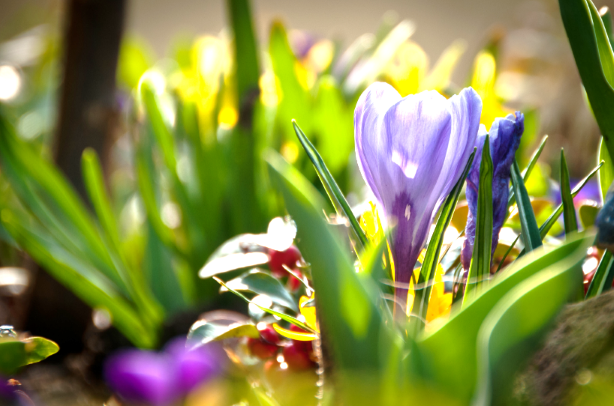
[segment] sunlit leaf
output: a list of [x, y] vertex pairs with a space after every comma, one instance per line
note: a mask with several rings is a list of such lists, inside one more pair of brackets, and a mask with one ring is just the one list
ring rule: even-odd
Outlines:
[[[247, 291], [268, 296], [273, 302], [298, 312], [298, 308], [294, 300], [288, 291], [284, 287], [279, 280], [269, 274], [256, 269], [253, 269], [232, 280], [226, 282], [226, 285], [232, 289], [239, 291]], [[221, 292], [226, 291], [222, 287]]]
[[566, 234], [577, 231], [577, 219], [573, 199], [571, 195], [571, 189], [568, 169], [563, 150], [561, 148], [560, 167], [560, 182], [561, 198], [563, 206], [563, 210], [565, 230]]
[[490, 270], [492, 251], [493, 217], [493, 196], [492, 191], [493, 169], [493, 163], [490, 154], [490, 150], [489, 135], [486, 135], [482, 152], [479, 174], [479, 183], [475, 235], [473, 251], [470, 266], [467, 277], [467, 283], [464, 295], [463, 303], [466, 303], [471, 296], [472, 291], [479, 288], [486, 281], [482, 280], [490, 275]]

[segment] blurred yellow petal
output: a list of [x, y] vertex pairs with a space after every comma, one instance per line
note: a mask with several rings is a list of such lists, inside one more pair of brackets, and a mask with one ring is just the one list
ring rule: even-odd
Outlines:
[[305, 318], [305, 323], [311, 328], [319, 332], [317, 324], [316, 310], [315, 306], [306, 306], [306, 302], [314, 298], [314, 296], [309, 297], [305, 296], [301, 296], [299, 300], [299, 307], [301, 315]]
[[393, 85], [399, 92], [403, 96], [417, 92], [428, 68], [428, 57], [421, 47], [417, 44], [410, 41], [400, 46], [395, 55], [395, 57], [388, 66], [387, 73]]
[[304, 341], [312, 341], [317, 339], [317, 335], [312, 333], [294, 331], [283, 328], [274, 322], [273, 327], [276, 332], [282, 336], [293, 340]]

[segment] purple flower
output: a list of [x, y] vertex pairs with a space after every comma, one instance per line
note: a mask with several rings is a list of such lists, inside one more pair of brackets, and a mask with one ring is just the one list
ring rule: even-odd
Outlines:
[[[492, 252], [494, 252], [498, 242], [500, 230], [507, 217], [507, 206], [509, 195], [509, 186], [511, 171], [511, 166], [514, 160], [524, 128], [524, 115], [520, 112], [516, 112], [515, 115], [510, 114], [505, 118], [497, 118], [491, 127], [489, 138], [490, 152], [494, 168], [492, 184], [493, 212], [493, 223]], [[461, 260], [465, 270], [469, 269], [474, 245], [477, 209], [478, 191], [480, 175], [479, 171], [480, 167], [483, 147], [486, 135], [486, 131], [480, 131], [476, 143], [477, 150], [476, 157], [468, 174], [466, 194], [469, 210], [466, 228], [466, 239], [461, 254]]]
[[[402, 98], [394, 88], [384, 83], [373, 83], [360, 97], [354, 115], [355, 140], [359, 167], [366, 182], [376, 198], [389, 226], [396, 226], [391, 246], [395, 269], [395, 281], [408, 287], [415, 264], [426, 239], [435, 214], [460, 177], [475, 144], [482, 107], [481, 98], [469, 87], [447, 100], [435, 91], [427, 91]], [[395, 295], [398, 303], [405, 306], [409, 289], [402, 287], [396, 289]]]
[[223, 365], [223, 358], [218, 347], [212, 343], [189, 351], [185, 345], [185, 339], [177, 339], [172, 342], [160, 353], [135, 349], [121, 351], [115, 354], [106, 361], [104, 374], [106, 382], [115, 393], [129, 402], [154, 406], [166, 406], [188, 393], [194, 388], [210, 379], [219, 373]]
[[178, 387], [182, 393], [188, 393], [202, 383], [212, 378], [220, 372], [220, 368], [224, 363], [224, 358], [220, 348], [214, 344], [210, 344], [191, 349], [186, 348], [186, 344], [185, 339], [178, 339], [173, 341], [165, 348], [165, 352], [172, 357], [176, 366], [175, 375]]

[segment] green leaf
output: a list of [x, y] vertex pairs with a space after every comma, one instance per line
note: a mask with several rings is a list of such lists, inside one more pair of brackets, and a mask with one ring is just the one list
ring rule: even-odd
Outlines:
[[354, 130], [353, 123], [354, 103], [347, 103], [337, 82], [332, 75], [321, 75], [316, 84], [313, 114], [313, 131], [315, 142], [318, 146], [318, 151], [326, 162], [330, 172], [336, 176], [340, 176], [348, 166], [348, 159], [354, 148]]
[[463, 304], [466, 303], [471, 296], [472, 291], [479, 288], [490, 275], [490, 271], [492, 252], [493, 216], [493, 196], [492, 192], [493, 164], [490, 153], [489, 135], [486, 135], [482, 152], [479, 174], [480, 174], [479, 182], [475, 238], [471, 262], [467, 277], [467, 283], [464, 295]]
[[486, 406], [504, 404], [511, 396], [515, 376], [519, 369], [539, 347], [542, 338], [563, 306], [569, 302], [578, 285], [582, 283], [583, 274], [581, 268], [582, 259], [580, 255], [576, 255], [575, 261], [559, 262], [550, 266], [516, 286], [499, 301], [484, 321], [480, 329], [477, 341], [478, 371], [477, 388], [474, 397], [474, 405]]
[[603, 255], [597, 269], [594, 274], [587, 291], [586, 298], [587, 299], [597, 296], [611, 289], [614, 278], [614, 259], [611, 251], [606, 250]]
[[561, 198], [563, 209], [565, 232], [567, 234], [574, 232], [578, 230], [576, 214], [573, 199], [571, 195], [571, 189], [568, 169], [563, 150], [561, 148], [560, 169], [560, 182]]
[[[256, 269], [253, 269], [232, 280], [225, 282], [227, 286], [237, 291], [247, 291], [268, 296], [274, 303], [288, 308], [297, 312], [299, 311], [297, 305], [291, 295], [284, 287], [279, 280], [269, 274]], [[221, 292], [225, 291], [222, 287]]]
[[[545, 146], [547, 140], [549, 139], [547, 135], [543, 137], [541, 142], [538, 148], [533, 154], [526, 168], [523, 172], [523, 181], [526, 183], [530, 176]], [[513, 185], [509, 191], [508, 207], [510, 207], [516, 203], [516, 197], [514, 192]]]
[[[563, 212], [563, 206], [561, 203], [541, 226], [540, 225], [539, 231], [542, 241]], [[596, 167], [583, 179], [577, 184], [571, 192], [571, 196], [575, 197], [580, 191], [588, 182], [599, 170], [602, 166], [603, 162]]]
[[251, 94], [259, 91], [258, 82], [260, 75], [258, 57], [258, 53], [252, 19], [252, 14], [249, 0], [227, 0], [227, 6], [230, 18], [230, 23], [234, 37], [233, 47], [234, 55], [234, 61], [241, 61], [235, 64], [236, 72], [237, 90], [240, 106], [247, 102], [246, 98], [253, 97]]
[[253, 305], [257, 307], [264, 312], [268, 313], [274, 316], [276, 316], [309, 332], [316, 333], [313, 329], [306, 324], [294, 317], [262, 306], [250, 300], [239, 292], [233, 289], [216, 276], [212, 278], [225, 288], [232, 293], [236, 295], [248, 303]]
[[599, 150], [599, 154], [598, 161], [603, 163], [602, 167], [598, 174], [598, 179], [600, 187], [601, 201], [602, 204], [605, 203], [606, 197], [608, 190], [614, 181], [614, 163], [611, 158], [605, 145], [603, 136], [600, 141]]
[[459, 404], [469, 404], [477, 382], [477, 340], [479, 331], [484, 321], [491, 311], [506, 294], [524, 281], [553, 265], [566, 267], [581, 263], [586, 255], [586, 251], [595, 239], [594, 233], [585, 233], [571, 236], [560, 246], [549, 251], [542, 247], [535, 249], [500, 272], [480, 295], [471, 300], [459, 311], [452, 314], [449, 320], [438, 328], [430, 331], [417, 341], [418, 355], [417, 362], [422, 363], [422, 375], [426, 381], [436, 385], [443, 394], [449, 394], [459, 401]]
[[415, 292], [414, 305], [411, 311], [419, 317], [413, 319], [420, 323], [425, 323], [431, 292], [432, 284], [436, 271], [444, 238], [445, 232], [451, 220], [461, 192], [470, 169], [475, 157], [476, 150], [474, 149], [468, 160], [463, 172], [453, 189], [446, 199], [443, 205], [437, 222], [426, 251], [425, 258], [422, 264], [418, 280], [418, 286], [424, 286], [424, 289], [416, 288]]
[[13, 338], [0, 338], [0, 372], [4, 375], [14, 375], [20, 367], [27, 364], [27, 356], [24, 343]]
[[187, 339], [192, 349], [206, 344], [213, 341], [218, 341], [229, 338], [242, 337], [259, 338], [260, 334], [255, 325], [250, 322], [238, 322], [229, 325], [202, 320], [193, 324], [188, 332]]
[[599, 212], [599, 206], [596, 202], [592, 201], [584, 201], [578, 209], [578, 213], [580, 222], [585, 229], [591, 227], [595, 224], [596, 218]]
[[308, 90], [303, 87], [297, 76], [297, 66], [299, 62], [293, 52], [288, 39], [288, 35], [285, 28], [281, 22], [275, 21], [272, 25], [270, 34], [269, 51], [273, 71], [278, 81], [281, 91], [282, 98], [277, 106], [276, 121], [277, 125], [282, 133], [286, 142], [295, 142], [295, 138], [292, 134], [292, 130], [288, 127], [288, 123], [294, 118], [301, 123], [307, 132], [311, 133], [313, 122], [311, 111], [312, 111], [312, 98]]
[[595, 117], [605, 141], [610, 156], [614, 155], [614, 117], [611, 113], [614, 103], [614, 90], [611, 85], [614, 81], [614, 58], [609, 40], [603, 23], [593, 3], [589, 0], [559, 0], [561, 14], [565, 28], [578, 69]]
[[44, 230], [34, 227], [28, 228], [16, 219], [12, 213], [5, 209], [2, 213], [2, 222], [21, 247], [25, 250], [58, 281], [66, 286], [87, 304], [94, 308], [101, 307], [106, 309], [111, 314], [113, 325], [119, 329], [126, 337], [136, 345], [140, 347], [150, 348], [154, 346], [156, 341], [156, 332], [151, 324], [134, 310], [133, 306], [122, 296], [107, 278], [90, 265], [75, 257], [54, 241]]
[[[277, 154], [271, 150], [266, 157], [272, 181], [282, 193], [288, 210], [298, 227], [297, 241], [305, 258], [311, 265], [313, 284], [317, 292], [319, 326], [330, 347], [331, 355], [338, 372], [338, 386], [340, 398], [350, 404], [360, 403], [368, 388], [371, 395], [381, 393], [383, 382], [382, 372], [388, 360], [388, 354], [398, 348], [391, 331], [387, 329], [378, 308], [375, 290], [369, 278], [360, 278], [356, 272], [353, 263], [344, 247], [332, 232], [322, 216], [323, 203], [317, 192], [300, 186], [308, 182]], [[358, 384], [351, 378], [367, 378], [367, 387]], [[297, 178], [303, 179], [297, 183]]]
[[56, 354], [59, 350], [59, 346], [54, 342], [50, 340], [46, 339], [42, 337], [30, 337], [22, 341], [25, 343], [26, 359], [26, 364], [31, 364], [39, 362], [47, 358], [52, 355]]
[[300, 128], [294, 119], [292, 123], [297, 136], [309, 158], [313, 164], [324, 187], [337, 213], [342, 216], [348, 219], [350, 227], [354, 234], [356, 240], [364, 250], [368, 243], [367, 239], [343, 194], [331, 174], [319, 153]]
[[[539, 229], [540, 237], [543, 240], [552, 227], [556, 222], [563, 211], [563, 207], [561, 203], [540, 227]], [[576, 196], [588, 182], [599, 170], [603, 166], [603, 161], [595, 168], [583, 179], [577, 184], [571, 192], [572, 198]], [[496, 272], [498, 272], [507, 257], [514, 247], [517, 242], [521, 237], [520, 233], [512, 243], [501, 260], [500, 265]], [[523, 249], [519, 255], [519, 258], [525, 254], [527, 250]]]
[[517, 162], [515, 160], [511, 168], [511, 176], [512, 182], [518, 201], [518, 208], [522, 234], [521, 237], [526, 251], [530, 251], [542, 245], [542, 241], [531, 204], [530, 199], [520, 173]]

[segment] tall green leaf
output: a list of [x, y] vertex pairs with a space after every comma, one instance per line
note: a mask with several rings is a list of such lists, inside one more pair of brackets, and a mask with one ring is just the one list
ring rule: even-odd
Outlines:
[[[298, 243], [305, 258], [311, 265], [314, 288], [318, 293], [316, 298], [321, 331], [330, 346], [332, 359], [338, 371], [339, 392], [347, 404], [362, 404], [367, 394], [381, 393], [383, 382], [382, 372], [388, 359], [387, 355], [396, 348], [396, 343], [383, 321], [376, 302], [375, 293], [368, 279], [358, 277], [353, 264], [346, 251], [327, 225], [322, 215], [323, 203], [319, 195], [311, 188], [301, 187], [308, 183], [300, 174], [277, 154], [271, 151], [266, 158], [273, 182], [282, 193], [288, 210], [298, 225]], [[355, 385], [360, 381], [364, 385]]]
[[433, 280], [435, 275], [444, 238], [444, 234], [450, 222], [469, 171], [474, 160], [476, 151], [474, 150], [470, 156], [463, 172], [453, 189], [446, 199], [443, 205], [434, 231], [429, 242], [418, 280], [418, 287], [425, 287], [422, 289], [416, 288], [415, 293], [414, 304], [412, 312], [418, 316], [415, 320], [422, 323], [426, 318]]
[[603, 23], [593, 3], [589, 0], [559, 0], [561, 14], [564, 25], [579, 72], [594, 114], [605, 141], [606, 146], [611, 156], [614, 156], [614, 117], [611, 113], [614, 103], [614, 90], [611, 85], [614, 81], [614, 55]]
[[317, 150], [306, 136], [298, 125], [295, 120], [292, 120], [295, 132], [300, 142], [305, 150], [315, 169], [337, 213], [338, 214], [348, 219], [351, 229], [355, 236], [355, 240], [359, 243], [361, 248], [364, 249], [368, 243], [368, 241], [365, 235], [344, 196]]
[[601, 200], [602, 204], [605, 203], [607, 193], [610, 187], [614, 181], [614, 162], [610, 156], [606, 147], [603, 136], [600, 141], [599, 148], [599, 152], [598, 161], [603, 163], [602, 167], [598, 174], [598, 179], [600, 187]]
[[[522, 174], [523, 176], [523, 181], [526, 183], [530, 176], [545, 146], [548, 137], [547, 135], [542, 138], [542, 140], [537, 150], [533, 154], [530, 159], [528, 164]], [[516, 203], [516, 197], [512, 186], [509, 191], [508, 207], [509, 207]]]
[[525, 250], [530, 251], [542, 245], [542, 241], [531, 204], [530, 199], [520, 173], [517, 162], [515, 160], [511, 168], [511, 176], [512, 182], [518, 201], [518, 208], [522, 234], [521, 237], [525, 246]]
[[563, 209], [565, 232], [567, 234], [574, 232], [578, 230], [576, 214], [573, 199], [571, 195], [571, 189], [568, 169], [563, 149], [561, 149], [560, 166], [560, 184], [561, 198]]
[[587, 299], [597, 296], [611, 289], [614, 278], [614, 260], [612, 252], [610, 250], [606, 250], [603, 255], [597, 269], [594, 274], [587, 291], [586, 298]]
[[478, 370], [477, 387], [473, 404], [477, 406], [506, 405], [513, 388], [514, 378], [518, 370], [538, 348], [544, 334], [564, 305], [569, 302], [577, 288], [582, 282], [581, 258], [578, 254], [574, 261], [558, 262], [526, 280], [515, 287], [501, 299], [489, 314], [480, 328], [477, 341]]
[[501, 299], [509, 292], [524, 281], [555, 264], [568, 267], [572, 264], [578, 264], [583, 261], [587, 249], [595, 239], [594, 233], [584, 233], [570, 237], [560, 246], [551, 250], [540, 248], [535, 249], [500, 272], [482, 293], [465, 305], [461, 310], [454, 313], [446, 323], [426, 333], [416, 344], [419, 351], [414, 362], [421, 364], [421, 372], [425, 380], [436, 385], [443, 394], [451, 395], [461, 403], [468, 405], [477, 383], [477, 340], [479, 331], [485, 319]]
[[490, 274], [490, 268], [492, 253], [493, 211], [492, 178], [493, 180], [493, 163], [490, 154], [489, 134], [485, 138], [481, 157], [476, 222], [476, 227], [474, 244], [471, 262], [468, 274], [463, 303], [466, 303], [474, 289], [478, 288]]

